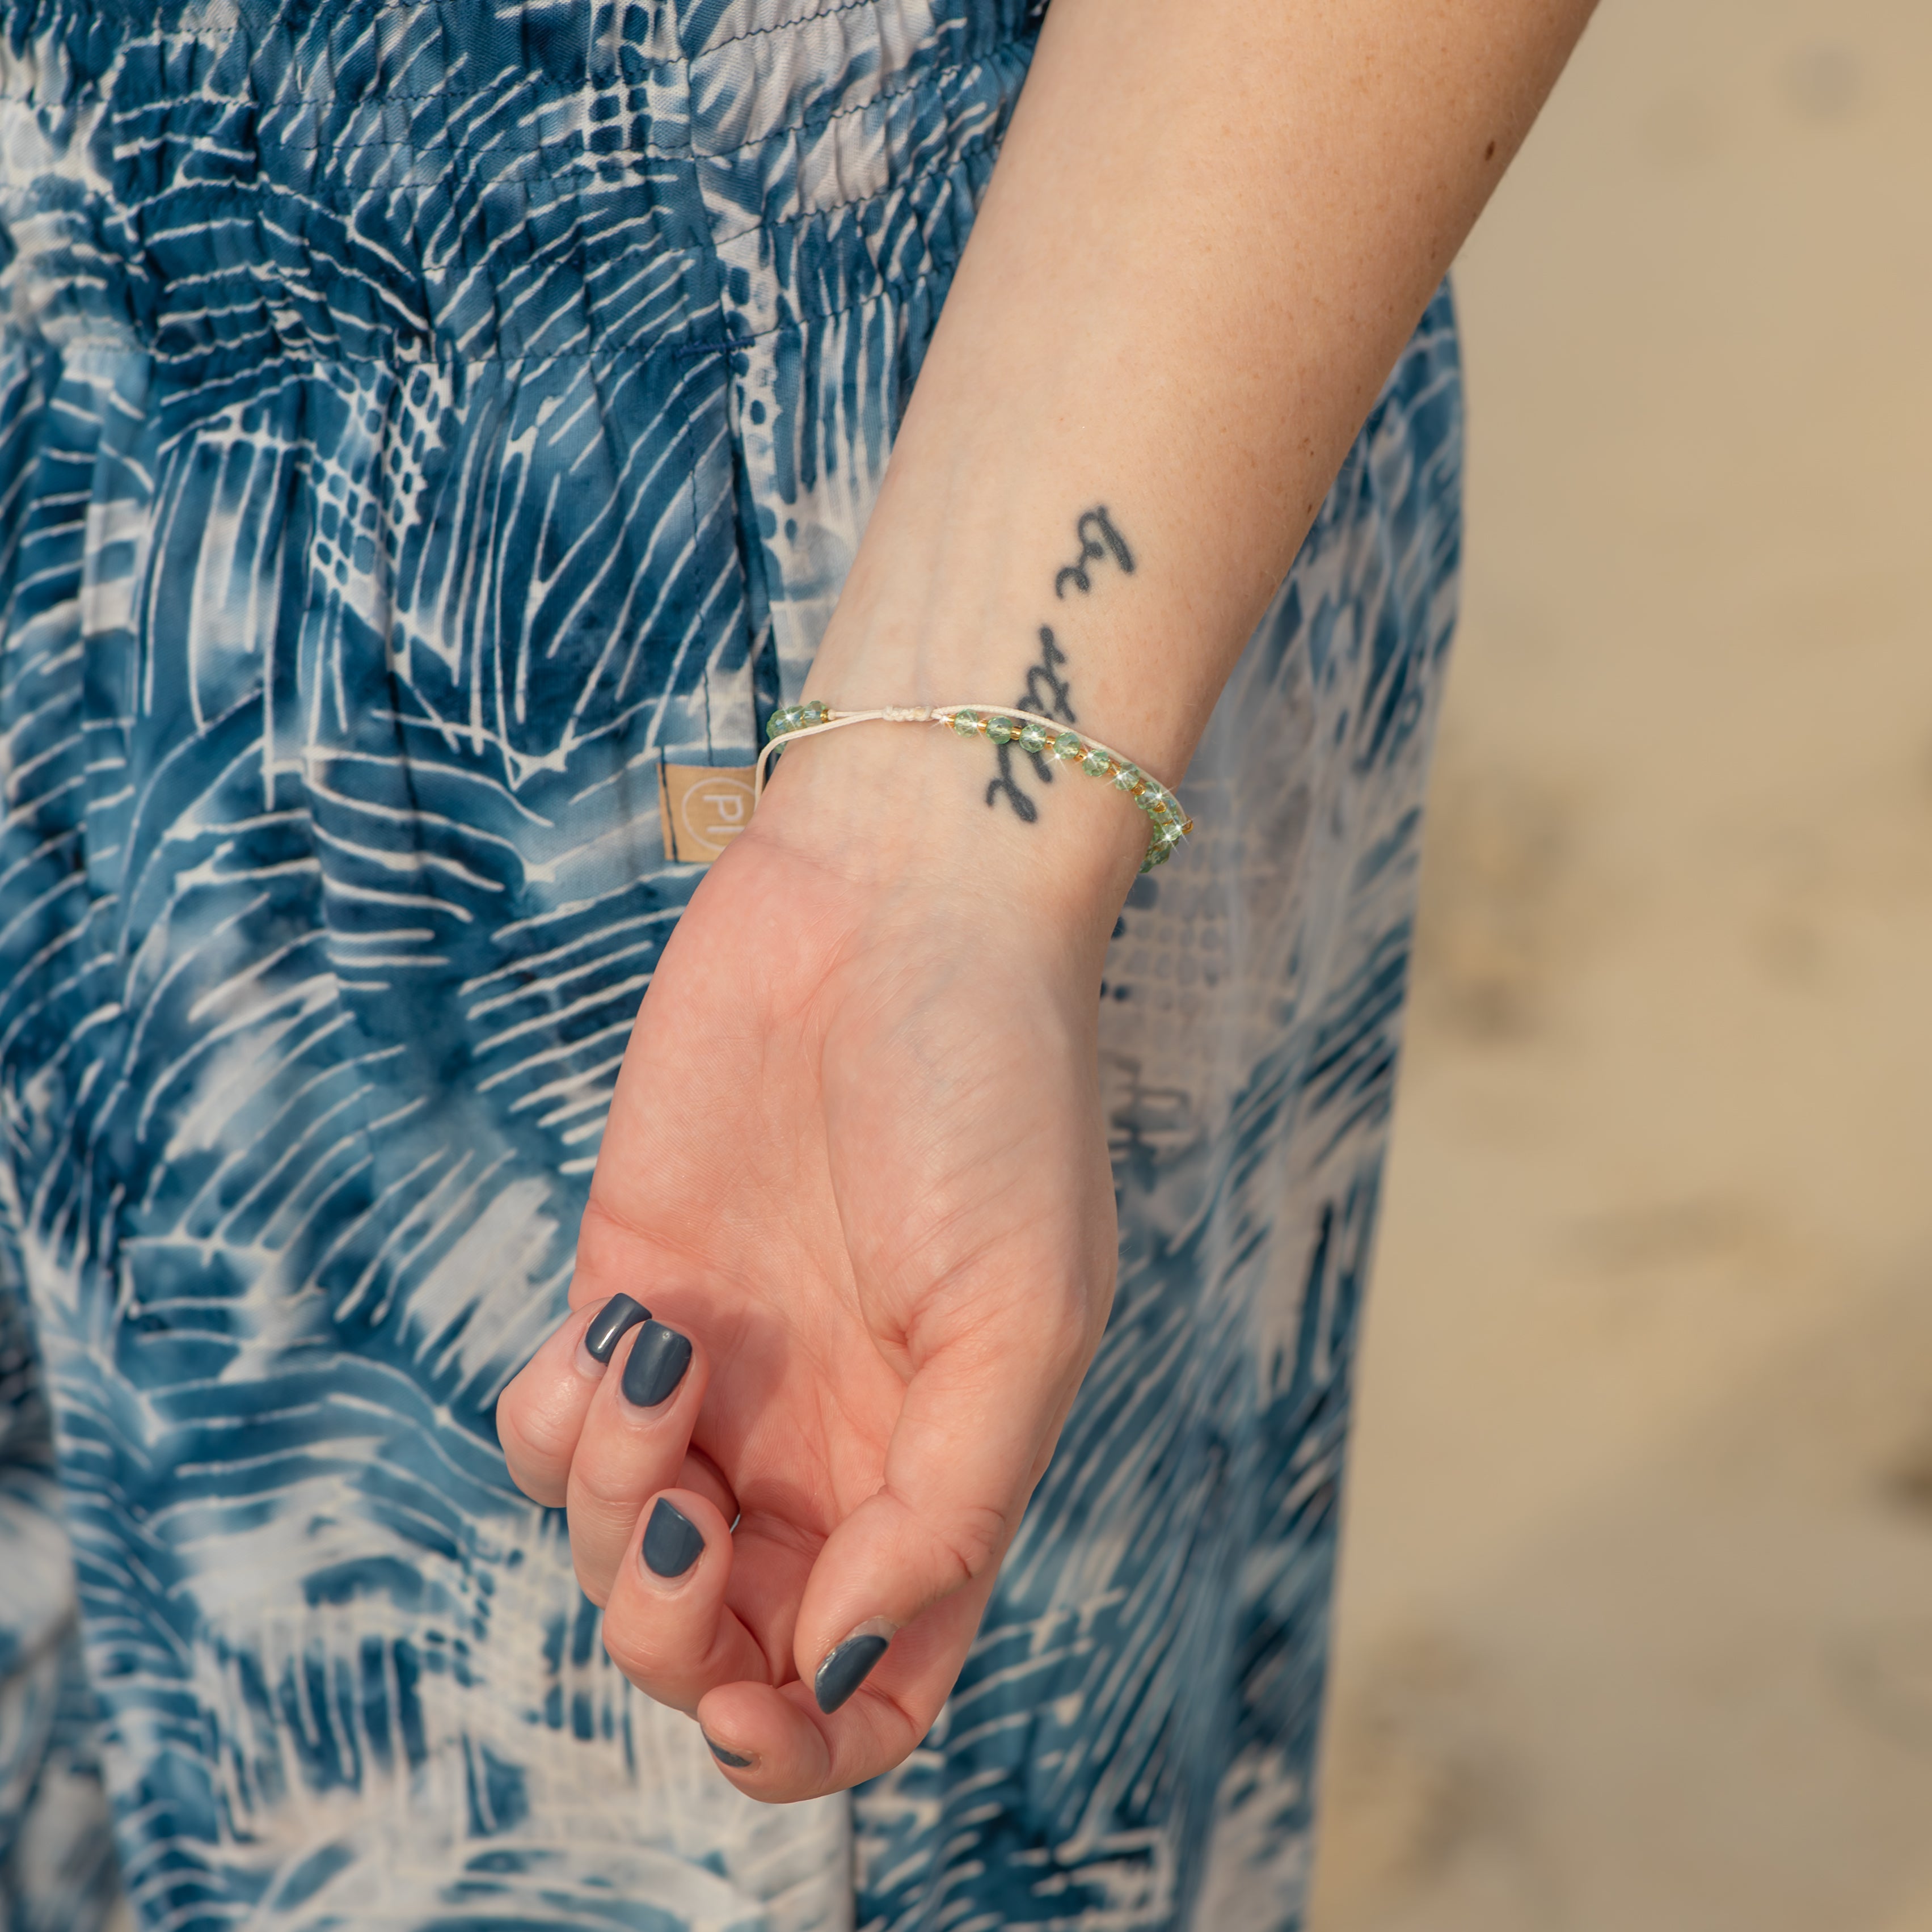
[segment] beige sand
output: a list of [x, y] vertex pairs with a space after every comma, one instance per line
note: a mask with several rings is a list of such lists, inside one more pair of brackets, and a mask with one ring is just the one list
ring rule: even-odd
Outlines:
[[1361, 1390], [1315, 1932], [1932, 1932], [1932, 7], [1924, 0], [1610, 0], [1460, 270], [1472, 415], [1468, 590], [1428, 848], [1418, 990]]

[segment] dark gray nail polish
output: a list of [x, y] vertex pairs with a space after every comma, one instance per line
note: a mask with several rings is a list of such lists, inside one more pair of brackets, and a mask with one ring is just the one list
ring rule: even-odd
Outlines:
[[650, 1312], [628, 1295], [620, 1294], [613, 1296], [586, 1328], [584, 1340], [586, 1352], [597, 1361], [607, 1364], [617, 1342], [631, 1328], [650, 1319]]
[[661, 1498], [656, 1503], [643, 1539], [642, 1556], [646, 1566], [656, 1575], [668, 1579], [680, 1576], [688, 1571], [704, 1550], [704, 1539], [695, 1525], [667, 1500]]
[[722, 1763], [734, 1768], [748, 1768], [752, 1762], [752, 1759], [724, 1749], [713, 1741], [706, 1735], [705, 1739], [708, 1748], [716, 1759]]
[[838, 1708], [854, 1694], [888, 1648], [889, 1639], [875, 1634], [851, 1636], [831, 1651], [822, 1661], [814, 1676], [814, 1692], [821, 1711], [829, 1714]]
[[652, 1320], [639, 1330], [625, 1366], [621, 1384], [622, 1394], [633, 1405], [646, 1408], [655, 1407], [668, 1399], [678, 1386], [688, 1368], [692, 1349], [689, 1340], [678, 1332]]

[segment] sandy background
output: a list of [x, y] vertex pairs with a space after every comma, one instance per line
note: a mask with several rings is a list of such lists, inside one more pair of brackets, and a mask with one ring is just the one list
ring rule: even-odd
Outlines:
[[1361, 1390], [1313, 1932], [1932, 1932], [1932, 5], [1919, 0], [1609, 0], [1460, 271], [1472, 413], [1468, 586], [1428, 844], [1417, 994]]

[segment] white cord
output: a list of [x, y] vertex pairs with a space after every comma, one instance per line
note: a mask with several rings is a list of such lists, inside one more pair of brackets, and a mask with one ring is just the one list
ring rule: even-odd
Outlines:
[[[949, 724], [958, 712], [971, 710], [985, 720], [988, 716], [1016, 719], [1040, 725], [1058, 736], [1070, 730], [1064, 722], [1010, 706], [961, 704], [938, 706], [890, 706], [858, 712], [836, 713], [823, 723], [794, 730], [769, 741], [761, 751], [754, 768], [754, 811], [766, 779], [767, 764], [775, 753], [789, 743], [854, 724], [871, 722]], [[1100, 752], [1120, 766], [1131, 766], [1134, 761], [1083, 732], [1074, 732], [1088, 750]]]

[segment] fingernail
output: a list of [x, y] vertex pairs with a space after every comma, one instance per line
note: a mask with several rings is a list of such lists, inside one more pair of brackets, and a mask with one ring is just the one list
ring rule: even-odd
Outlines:
[[735, 1768], [748, 1768], [753, 1762], [753, 1759], [729, 1750], [719, 1745], [706, 1734], [704, 1739], [712, 1755], [721, 1763]]
[[837, 1710], [854, 1694], [888, 1648], [889, 1639], [881, 1636], [868, 1634], [851, 1636], [833, 1648], [822, 1661], [813, 1680], [814, 1694], [821, 1711], [828, 1714]]
[[624, 1370], [621, 1386], [623, 1396], [634, 1406], [653, 1408], [667, 1400], [680, 1384], [688, 1367], [692, 1354], [691, 1342], [680, 1333], [652, 1320], [643, 1326], [634, 1342]]
[[632, 1327], [650, 1319], [650, 1312], [628, 1295], [620, 1293], [610, 1298], [585, 1330], [584, 1342], [586, 1352], [599, 1364], [607, 1364], [618, 1340]]
[[657, 1576], [669, 1579], [680, 1576], [689, 1570], [704, 1550], [704, 1538], [698, 1527], [667, 1500], [659, 1498], [648, 1522], [643, 1541], [642, 1556], [646, 1566]]

